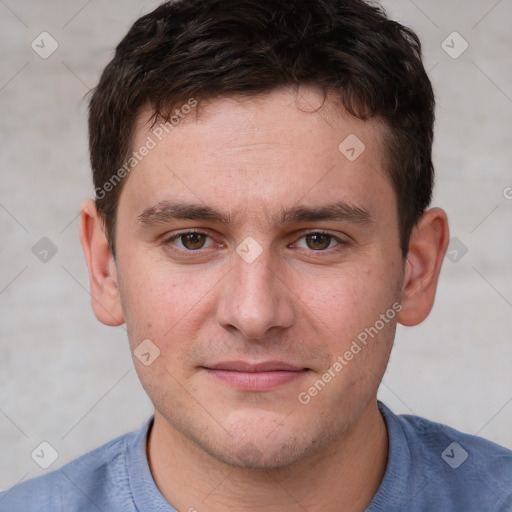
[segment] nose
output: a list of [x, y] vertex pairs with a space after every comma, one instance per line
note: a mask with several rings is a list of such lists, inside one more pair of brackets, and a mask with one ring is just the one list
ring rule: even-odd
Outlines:
[[234, 255], [234, 265], [223, 281], [217, 312], [217, 319], [220, 325], [226, 329], [237, 329], [247, 340], [262, 341], [269, 330], [289, 328], [293, 323], [295, 312], [295, 303], [293, 291], [287, 286], [285, 274], [279, 271], [279, 264], [271, 261], [271, 257], [265, 249], [257, 259], [249, 263], [237, 255]]

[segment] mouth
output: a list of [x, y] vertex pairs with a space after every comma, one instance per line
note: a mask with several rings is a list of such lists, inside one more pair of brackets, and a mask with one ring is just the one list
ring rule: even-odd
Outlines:
[[203, 367], [210, 376], [230, 386], [240, 390], [249, 391], [268, 391], [292, 382], [303, 377], [310, 369], [301, 367], [280, 361], [270, 361], [255, 363], [251, 363], [243, 361], [226, 361]]

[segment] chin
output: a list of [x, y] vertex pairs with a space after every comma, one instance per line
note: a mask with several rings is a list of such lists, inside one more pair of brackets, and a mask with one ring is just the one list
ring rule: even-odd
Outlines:
[[279, 469], [295, 463], [303, 457], [308, 451], [302, 439], [296, 441], [278, 445], [268, 442], [264, 444], [256, 441], [241, 442], [237, 447], [234, 443], [224, 448], [224, 451], [220, 445], [203, 447], [211, 456], [220, 462], [230, 466], [243, 469], [262, 470], [266, 470]]
[[329, 442], [329, 435], [324, 431], [317, 432], [308, 428], [304, 425], [293, 424], [283, 416], [261, 416], [257, 419], [251, 415], [243, 421], [230, 422], [228, 430], [231, 436], [222, 435], [220, 438], [196, 439], [201, 448], [216, 460], [233, 467], [249, 469], [269, 470], [283, 468], [298, 462], [312, 454], [317, 452], [319, 448]]

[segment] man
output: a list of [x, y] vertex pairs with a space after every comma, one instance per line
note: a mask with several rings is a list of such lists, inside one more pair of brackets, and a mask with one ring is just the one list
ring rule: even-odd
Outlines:
[[89, 127], [95, 198], [82, 204], [80, 235], [89, 271], [94, 313], [101, 322], [114, 326], [126, 323], [134, 362], [141, 382], [155, 406], [155, 414], [139, 432], [122, 437], [41, 478], [27, 481], [0, 495], [0, 511], [298, 511], [512, 511], [512, 452], [487, 441], [414, 416], [397, 417], [375, 398], [388, 361], [397, 322], [415, 326], [429, 315], [449, 235], [445, 211], [428, 207], [432, 189], [433, 92], [421, 61], [421, 45], [413, 32], [386, 18], [382, 11], [359, 0], [180, 0], [166, 3], [137, 21], [119, 45], [91, 99]]

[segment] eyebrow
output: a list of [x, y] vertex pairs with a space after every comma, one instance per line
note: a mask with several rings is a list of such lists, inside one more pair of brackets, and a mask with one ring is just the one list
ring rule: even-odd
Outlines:
[[[176, 219], [187, 220], [200, 220], [213, 222], [228, 226], [234, 224], [234, 218], [228, 213], [224, 213], [210, 206], [193, 203], [162, 201], [146, 209], [138, 216], [137, 221], [144, 226], [166, 223]], [[319, 206], [296, 206], [286, 210], [281, 210], [277, 218], [279, 224], [287, 224], [318, 221], [342, 221], [360, 224], [370, 224], [375, 221], [370, 212], [357, 206], [348, 204], [342, 201]]]

